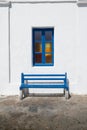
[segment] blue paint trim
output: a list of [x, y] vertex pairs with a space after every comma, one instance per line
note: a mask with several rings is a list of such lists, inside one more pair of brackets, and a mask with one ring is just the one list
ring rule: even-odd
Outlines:
[[32, 50], [33, 52], [32, 57], [33, 61], [32, 59], [33, 66], [35, 62], [34, 54], [35, 56], [34, 52], [35, 48], [34, 41], [34, 29], [32, 27]]
[[53, 29], [53, 33], [52, 36], [53, 34], [52, 39], [52, 62], [54, 66], [54, 31]]
[[[33, 49], [33, 60], [32, 58], [33, 62], [33, 66], [53, 66], [54, 64], [54, 28], [33, 28], [32, 31], [32, 38], [33, 46], [32, 51]], [[41, 52], [35, 52], [35, 43], [38, 42], [42, 43], [42, 63], [35, 63], [35, 54], [41, 54]], [[47, 42], [51, 42], [52, 44], [52, 52], [46, 53], [45, 50], [45, 43]], [[35, 31], [41, 31], [42, 33], [42, 39], [40, 40], [35, 40]], [[45, 32], [47, 31], [51, 31], [52, 33], [52, 40], [46, 40], [45, 37]], [[46, 63], [45, 53], [46, 54], [52, 54], [52, 63]]]
[[54, 65], [49, 63], [50, 64], [44, 64], [40, 63], [42, 64], [39, 63], [37, 64], [33, 64], [36, 66], [34, 67], [43, 66], [49, 66], [47, 67], [52, 66]]
[[44, 50], [45, 52], [44, 48], [45, 44], [44, 43], [44, 31], [42, 31], [42, 62], [44, 66], [45, 63], [44, 56], [45, 58], [44, 54]]
[[35, 40], [36, 43], [41, 43], [41, 40]]
[[65, 74], [24, 74], [22, 75], [26, 77], [27, 76], [43, 76], [41, 77], [46, 76], [54, 76], [65, 77], [66, 79]]
[[25, 78], [24, 80], [24, 75], [25, 74], [21, 73], [21, 82], [23, 85]]
[[66, 78], [26, 78], [23, 80], [64, 80]]
[[63, 88], [67, 89], [66, 86], [62, 85], [42, 85], [44, 84], [40, 85], [28, 85], [30, 84], [27, 85], [23, 84], [20, 88], [21, 91], [23, 88], [42, 88], [40, 89], [47, 88], [51, 88], [49, 89], [54, 88], [52, 89], [57, 88]]
[[[31, 74], [33, 75], [29, 74], [23, 74], [22, 72], [21, 77], [21, 83], [20, 90], [22, 90], [24, 88], [63, 88], [67, 90], [69, 90], [69, 88], [67, 80], [67, 73], [63, 74]], [[37, 83], [30, 85], [31, 84], [26, 84], [23, 82], [27, 80], [27, 81], [31, 80], [29, 81], [34, 80], [45, 80], [43, 81], [48, 80], [58, 80], [58, 81], [62, 80], [63, 81], [62, 84], [58, 83], [58, 82], [55, 84], [45, 84], [41, 83], [40, 85], [35, 84]], [[54, 76], [52, 78], [48, 78], [48, 76]], [[32, 78], [32, 76], [37, 76], [37, 79], [36, 77]], [[57, 76], [57, 78], [54, 77]], [[44, 77], [45, 75], [45, 78], [42, 77]], [[39, 77], [40, 75], [41, 77]]]

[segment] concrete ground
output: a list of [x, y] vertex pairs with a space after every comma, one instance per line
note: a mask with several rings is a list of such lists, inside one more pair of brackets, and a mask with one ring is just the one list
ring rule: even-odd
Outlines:
[[38, 96], [34, 96], [28, 97], [20, 101], [18, 96], [10, 96], [6, 97], [4, 96], [0, 96], [0, 130], [87, 130], [87, 96], [80, 96], [72, 95], [70, 99], [66, 101], [64, 97], [54, 96], [43, 96], [45, 97]]

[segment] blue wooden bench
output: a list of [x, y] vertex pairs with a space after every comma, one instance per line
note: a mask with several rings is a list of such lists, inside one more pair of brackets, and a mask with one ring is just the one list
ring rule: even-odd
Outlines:
[[[26, 74], [22, 73], [21, 75], [21, 79], [20, 94], [20, 99], [22, 99], [25, 95], [23, 90], [27, 88], [60, 88], [64, 89], [65, 98], [68, 99], [69, 97], [69, 88], [67, 76], [67, 73], [63, 74]], [[37, 81], [39, 82], [36, 82]], [[47, 82], [48, 81], [50, 82]]]

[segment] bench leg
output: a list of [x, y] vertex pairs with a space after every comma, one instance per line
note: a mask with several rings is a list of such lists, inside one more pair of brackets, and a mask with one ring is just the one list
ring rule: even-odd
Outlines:
[[24, 91], [20, 90], [20, 100], [24, 99], [23, 98], [23, 92]]
[[24, 98], [28, 96], [29, 96], [29, 89], [28, 88], [24, 88], [23, 91]]
[[69, 99], [69, 90], [66, 90], [65, 88], [65, 99]]
[[65, 88], [63, 91], [63, 92], [65, 96]]

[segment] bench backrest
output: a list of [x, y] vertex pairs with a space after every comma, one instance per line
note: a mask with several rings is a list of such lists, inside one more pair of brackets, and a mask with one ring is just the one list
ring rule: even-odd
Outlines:
[[27, 74], [21, 73], [21, 83], [25, 83], [25, 81], [38, 80], [45, 80], [43, 81], [48, 80], [52, 80], [63, 81], [65, 85], [67, 81], [67, 73], [63, 74]]

